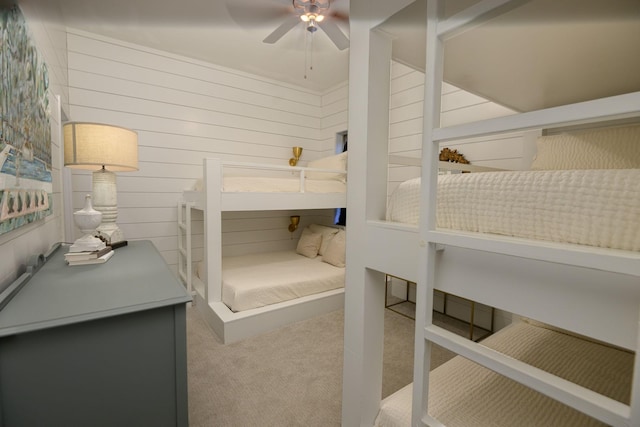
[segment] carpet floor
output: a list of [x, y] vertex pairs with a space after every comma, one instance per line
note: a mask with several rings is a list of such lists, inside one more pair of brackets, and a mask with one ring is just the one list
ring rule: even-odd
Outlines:
[[[239, 342], [223, 345], [195, 308], [187, 308], [187, 342], [190, 427], [310, 426], [341, 426], [343, 344], [344, 311], [340, 310], [297, 323]], [[389, 395], [412, 381], [414, 320], [385, 309], [385, 333], [383, 379], [383, 397]], [[432, 368], [451, 358], [454, 354], [437, 347], [432, 354]]]

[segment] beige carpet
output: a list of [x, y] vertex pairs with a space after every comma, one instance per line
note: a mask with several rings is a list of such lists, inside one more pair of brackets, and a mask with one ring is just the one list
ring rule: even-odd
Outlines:
[[[195, 308], [187, 308], [189, 405], [190, 427], [227, 426], [233, 427], [266, 426], [339, 426], [341, 418], [343, 343], [344, 312], [340, 310], [233, 344], [223, 345], [205, 323]], [[383, 378], [383, 396], [390, 394], [412, 381], [414, 321], [385, 309], [385, 344]], [[444, 349], [435, 349], [432, 368], [449, 359], [452, 355]]]

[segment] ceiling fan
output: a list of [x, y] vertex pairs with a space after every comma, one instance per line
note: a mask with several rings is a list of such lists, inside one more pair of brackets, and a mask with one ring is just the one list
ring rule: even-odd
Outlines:
[[260, 16], [268, 16], [280, 19], [284, 17], [284, 21], [262, 41], [265, 43], [274, 44], [297, 25], [303, 23], [306, 30], [312, 34], [321, 28], [340, 51], [349, 47], [349, 40], [335, 22], [348, 21], [348, 17], [337, 11], [329, 12], [332, 0], [286, 0], [291, 2], [291, 6], [281, 7], [276, 5], [258, 8], [255, 1], [251, 7], [247, 5], [235, 8], [229, 8], [232, 15], [247, 23], [249, 15], [253, 15], [254, 20]]

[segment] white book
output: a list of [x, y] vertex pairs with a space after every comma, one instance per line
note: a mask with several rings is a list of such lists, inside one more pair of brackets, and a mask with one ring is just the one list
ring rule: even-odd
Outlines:
[[114, 251], [113, 250], [100, 257], [94, 259], [76, 260], [67, 260], [68, 265], [73, 266], [78, 265], [82, 265], [99, 264], [104, 263], [112, 257], [114, 253]]
[[99, 258], [112, 250], [111, 246], [105, 246], [105, 248], [96, 251], [84, 252], [67, 252], [65, 255], [65, 259], [68, 261], [75, 261], [93, 259]]

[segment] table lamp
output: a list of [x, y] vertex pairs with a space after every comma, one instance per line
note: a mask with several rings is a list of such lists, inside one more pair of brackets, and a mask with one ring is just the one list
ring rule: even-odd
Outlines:
[[64, 166], [77, 169], [93, 170], [93, 207], [102, 213], [102, 221], [96, 230], [96, 234], [109, 245], [125, 242], [124, 235], [116, 223], [117, 215], [117, 193], [115, 172], [136, 171], [138, 166], [137, 133], [131, 130], [116, 126], [95, 123], [69, 122], [64, 125]]

